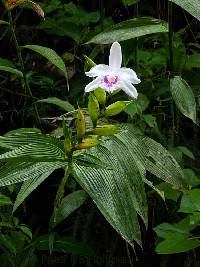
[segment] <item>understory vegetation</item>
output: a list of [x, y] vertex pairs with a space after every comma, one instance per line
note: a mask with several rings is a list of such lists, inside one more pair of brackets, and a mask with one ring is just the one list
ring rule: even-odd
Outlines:
[[93, 0], [89, 1], [45, 0], [34, 2], [30, 0], [1, 0], [0, 9], [0, 267], [24, 267], [97, 266], [112, 267], [121, 266], [200, 267], [200, 161], [199, 116], [200, 94], [200, 0], [119, 0], [115, 1]]

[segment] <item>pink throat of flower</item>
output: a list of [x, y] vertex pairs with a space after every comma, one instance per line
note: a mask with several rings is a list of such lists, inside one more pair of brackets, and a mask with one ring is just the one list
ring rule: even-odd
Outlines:
[[112, 87], [114, 85], [118, 82], [118, 77], [117, 76], [107, 75], [108, 76], [104, 76], [103, 81], [108, 87]]

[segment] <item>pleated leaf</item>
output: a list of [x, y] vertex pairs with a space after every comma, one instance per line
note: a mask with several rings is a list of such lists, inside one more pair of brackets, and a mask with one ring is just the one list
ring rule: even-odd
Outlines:
[[13, 162], [9, 162], [0, 168], [0, 186], [5, 186], [16, 183], [25, 181], [31, 179], [35, 179], [40, 176], [47, 172], [55, 166], [55, 169], [64, 166], [64, 162], [40, 162], [34, 163], [36, 162], [15, 162], [13, 165]]
[[83, 190], [78, 190], [76, 191], [71, 193], [64, 197], [58, 209], [57, 214], [56, 223], [53, 225], [55, 226], [66, 218], [72, 213], [80, 207], [86, 200], [88, 196], [86, 192]]
[[[121, 235], [124, 239], [132, 245], [134, 240], [141, 245], [140, 230], [138, 222], [136, 210], [145, 222], [146, 224], [147, 218], [146, 214], [147, 212], [147, 208], [142, 179], [141, 174], [136, 165], [133, 158], [129, 155], [129, 162], [119, 160], [126, 154], [126, 158], [129, 153], [122, 153], [122, 151], [126, 152], [126, 148], [123, 144], [123, 151], [120, 146], [117, 153], [117, 148], [113, 151], [116, 144], [113, 142], [109, 142], [106, 144], [93, 148], [88, 155], [86, 154], [83, 160], [88, 162], [88, 165], [82, 164], [82, 158], [78, 161], [74, 161], [73, 166], [74, 175], [77, 181], [93, 199], [97, 206], [108, 221]], [[99, 162], [96, 169], [96, 158], [99, 158], [102, 162], [102, 166], [100, 166]], [[126, 166], [122, 166], [125, 162]]]
[[[28, 169], [25, 169], [25, 173], [23, 170], [21, 176], [22, 177], [20, 177], [18, 172], [18, 177], [21, 179], [24, 174], [25, 181], [24, 181], [18, 194], [16, 200], [14, 204], [13, 211], [14, 212], [22, 203], [45, 179], [49, 177], [49, 176], [53, 171], [57, 169], [66, 167], [66, 163], [58, 162], [43, 162], [39, 163], [33, 163], [32, 168]], [[27, 177], [27, 171], [28, 173], [28, 179], [26, 179]], [[0, 182], [0, 184], [2, 180], [1, 178]], [[6, 181], [6, 179], [3, 180]], [[7, 181], [8, 183], [8, 178]]]
[[41, 134], [40, 130], [39, 129], [29, 128], [19, 128], [21, 129], [14, 130], [7, 133], [3, 136], [0, 136], [0, 147], [2, 147], [10, 149], [14, 149], [20, 147], [24, 145], [33, 144], [40, 144], [56, 142], [57, 139], [56, 139], [53, 137], [47, 135]]
[[54, 144], [46, 143], [48, 144], [31, 144], [22, 146], [13, 150], [7, 152], [1, 155], [0, 156], [0, 162], [17, 161], [23, 161], [27, 162], [32, 161], [38, 161], [42, 162], [49, 161], [57, 161], [55, 160], [64, 161], [65, 159], [65, 153], [63, 149], [62, 149], [58, 146]]
[[200, 1], [198, 0], [169, 0], [172, 2], [178, 5], [184, 9], [188, 12], [193, 16], [199, 20], [200, 20]]
[[161, 32], [168, 32], [168, 24], [164, 21], [157, 19], [149, 17], [142, 17], [138, 18], [135, 18], [130, 20], [124, 21], [115, 25], [103, 32], [95, 36], [89, 41], [86, 43], [106, 44], [110, 44], [116, 41], [122, 41], [150, 34]]
[[184, 185], [184, 175], [180, 166], [169, 152], [159, 143], [148, 137], [142, 135], [138, 135], [133, 126], [126, 124], [120, 126], [125, 131], [122, 131], [116, 135], [121, 141], [125, 143], [127, 147], [130, 147], [133, 152], [138, 159], [144, 166], [145, 169], [159, 178], [177, 187], [180, 187]]
[[45, 47], [37, 45], [24, 45], [26, 46], [21, 46], [21, 48], [25, 48], [29, 49], [38, 53], [47, 59], [58, 68], [63, 72], [67, 80], [67, 73], [65, 65], [63, 59], [53, 50], [47, 47]]
[[196, 123], [196, 103], [194, 94], [191, 88], [184, 79], [183, 80], [180, 76], [176, 76], [170, 80], [170, 89], [173, 99], [175, 102], [177, 107], [183, 115], [184, 115], [189, 118], [195, 123]]

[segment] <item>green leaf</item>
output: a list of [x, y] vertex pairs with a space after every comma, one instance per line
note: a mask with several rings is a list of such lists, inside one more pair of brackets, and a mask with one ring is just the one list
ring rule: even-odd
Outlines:
[[21, 48], [26, 48], [34, 51], [40, 54], [47, 59], [53, 64], [61, 70], [64, 74], [66, 79], [67, 79], [67, 73], [65, 65], [63, 59], [53, 50], [47, 47], [45, 47], [37, 45], [24, 45], [26, 46], [21, 46]]
[[58, 144], [54, 143], [34, 144], [25, 145], [0, 155], [0, 162], [17, 161], [29, 162], [32, 161], [39, 161], [43, 162], [48, 161], [54, 161], [58, 160], [59, 161], [63, 161], [66, 159], [64, 149], [63, 143], [58, 142]]
[[156, 252], [159, 254], [172, 254], [190, 251], [191, 250], [200, 246], [200, 242], [198, 240], [192, 239], [184, 235], [179, 235], [174, 233], [171, 237], [159, 243], [158, 244], [156, 247]]
[[4, 66], [14, 68], [15, 70], [15, 66], [12, 62], [12, 61], [9, 60], [4, 58], [0, 58], [0, 66]]
[[195, 53], [192, 55], [187, 56], [186, 61], [186, 63], [185, 68], [191, 70], [194, 68], [199, 68], [200, 57], [200, 53]]
[[38, 100], [37, 103], [40, 102], [52, 104], [56, 105], [68, 112], [73, 111], [74, 109], [74, 108], [68, 101], [59, 99], [60, 98], [54, 97], [48, 97], [50, 98]]
[[131, 147], [133, 152], [137, 158], [141, 161], [145, 168], [147, 170], [159, 178], [177, 187], [183, 186], [184, 182], [184, 175], [180, 166], [172, 156], [163, 146], [152, 139], [137, 133], [132, 125], [128, 124], [125, 124], [120, 126], [125, 131], [117, 134], [116, 136], [125, 143], [127, 147]]
[[30, 229], [24, 224], [22, 224], [18, 226], [18, 229], [23, 233], [30, 239], [32, 239], [32, 233]]
[[190, 213], [197, 212], [195, 211], [200, 211], [200, 189], [195, 188], [195, 189], [190, 190], [186, 190], [183, 192], [183, 196], [181, 200], [181, 204], [180, 207], [179, 212]]
[[88, 109], [89, 115], [92, 121], [94, 127], [96, 127], [97, 121], [100, 114], [100, 112], [99, 103], [96, 97], [93, 93], [90, 93], [88, 100]]
[[193, 92], [191, 88], [184, 79], [183, 80], [180, 76], [176, 76], [170, 80], [170, 89], [173, 99], [175, 102], [177, 107], [182, 113], [184, 115], [189, 118], [195, 123], [196, 123], [196, 105], [195, 98]]
[[147, 223], [147, 206], [143, 180], [145, 171], [143, 166], [134, 154], [130, 144], [127, 145], [117, 138], [118, 134], [116, 136], [109, 138], [106, 142], [99, 146], [94, 148], [87, 153], [84, 158], [74, 163], [73, 168], [75, 177], [80, 184], [84, 189], [93, 199], [102, 213], [111, 225], [120, 233], [123, 238], [133, 245], [133, 239], [140, 245], [140, 231], [136, 214], [136, 211], [143, 220], [146, 225]]
[[199, 0], [169, 0], [172, 2], [178, 5], [184, 9], [199, 20], [200, 20], [200, 4]]
[[124, 21], [115, 25], [103, 32], [95, 36], [89, 41], [86, 43], [106, 44], [110, 44], [116, 41], [122, 41], [142, 36], [149, 34], [160, 32], [168, 32], [168, 24], [164, 21], [153, 18], [147, 17], [141, 17], [139, 18], [135, 18], [130, 20]]
[[87, 198], [87, 195], [84, 190], [80, 190], [73, 192], [68, 195], [65, 197], [63, 199], [60, 206], [59, 206], [56, 220], [56, 224], [60, 223], [60, 222], [66, 218], [73, 212], [77, 209], [84, 203]]
[[17, 69], [10, 67], [4, 66], [0, 66], [0, 71], [5, 71], [10, 73], [15, 74], [20, 77], [23, 77], [23, 73]]
[[123, 111], [123, 109], [131, 102], [129, 101], [117, 101], [117, 102], [110, 104], [107, 108], [106, 106], [105, 113], [104, 111], [105, 116], [113, 116], [118, 114]]
[[[64, 166], [64, 162], [57, 162], [55, 161], [50, 163], [48, 162], [22, 162], [20, 161], [13, 164], [13, 162], [7, 163], [3, 166], [0, 169], [0, 186], [4, 186], [16, 183], [25, 181], [31, 179], [30, 181], [30, 185], [26, 187], [22, 185], [23, 191], [21, 188], [20, 192], [21, 198], [25, 195], [29, 188], [34, 188], [34, 182], [40, 184], [42, 177], [40, 176], [44, 175], [49, 172], [53, 172], [54, 169], [60, 168]], [[17, 203], [15, 203], [14, 208], [18, 205], [19, 204], [16, 204], [20, 202], [18, 198], [16, 199]]]
[[183, 169], [183, 171], [185, 178], [187, 184], [191, 186], [196, 186], [200, 184], [200, 179], [195, 173], [192, 169], [186, 168], [187, 169]]
[[191, 150], [190, 151], [187, 147], [183, 146], [178, 146], [177, 149], [178, 149], [185, 155], [190, 158], [194, 160], [195, 159], [194, 155]]
[[0, 193], [0, 206], [8, 205], [12, 205], [12, 202], [10, 198]]
[[164, 182], [156, 186], [159, 190], [164, 192], [164, 198], [166, 199], [170, 199], [174, 201], [178, 201], [177, 200], [179, 197], [181, 193], [180, 191], [174, 190], [170, 184]]
[[143, 119], [149, 127], [153, 128], [157, 127], [157, 124], [156, 117], [150, 114], [145, 114], [147, 115], [143, 115]]
[[[41, 163], [43, 162], [34, 164], [33, 162], [33, 164], [32, 168], [27, 168], [23, 169], [16, 174], [18, 175], [14, 177], [16, 182], [17, 182], [17, 177], [21, 177], [20, 178], [21, 181], [23, 178], [24, 183], [23, 183], [15, 201], [13, 209], [13, 212], [17, 209], [30, 194], [47, 178], [48, 178], [51, 173], [55, 170], [57, 169], [66, 167], [66, 163], [54, 162], [50, 162]], [[4, 178], [5, 182], [10, 182], [9, 176], [10, 178], [12, 173], [11, 171], [11, 174], [7, 174], [8, 179]], [[0, 178], [0, 182], [1, 184], [1, 180]]]
[[157, 226], [154, 229], [156, 233], [159, 237], [164, 238], [164, 241], [159, 242], [157, 246], [156, 247], [156, 252], [160, 254], [172, 254], [176, 253], [185, 252], [197, 247], [200, 246], [200, 242], [196, 239], [191, 238], [191, 236], [190, 231], [194, 229], [197, 225], [195, 224], [190, 224], [190, 218], [189, 216], [178, 222], [180, 223], [174, 224], [164, 223]]

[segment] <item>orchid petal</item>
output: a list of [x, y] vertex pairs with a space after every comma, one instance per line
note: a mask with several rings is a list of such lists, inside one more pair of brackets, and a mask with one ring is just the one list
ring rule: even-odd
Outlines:
[[91, 68], [90, 71], [85, 73], [87, 76], [92, 77], [96, 77], [102, 75], [104, 75], [110, 72], [111, 71], [109, 66], [108, 65], [100, 64], [98, 65], [97, 65]]
[[118, 72], [118, 76], [119, 74], [122, 78], [127, 80], [134, 84], [137, 84], [141, 82], [141, 81], [137, 76], [136, 72], [129, 68], [122, 67]]
[[116, 69], [120, 69], [122, 62], [122, 56], [121, 47], [119, 43], [118, 42], [114, 42], [111, 47], [110, 51], [109, 60], [109, 64], [110, 68]]
[[123, 79], [123, 80], [120, 81], [120, 85], [119, 83], [121, 89], [128, 95], [132, 98], [136, 98], [138, 97], [138, 93], [135, 87], [129, 82]]
[[85, 91], [85, 92], [89, 92], [94, 90], [99, 87], [101, 83], [101, 79], [98, 77], [95, 79], [87, 85], [86, 84]]

